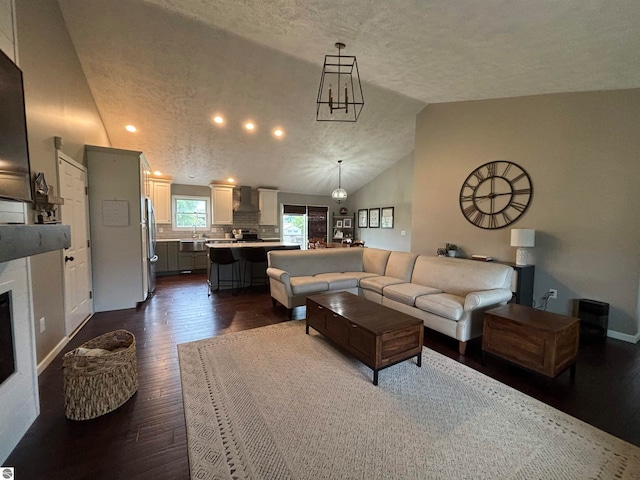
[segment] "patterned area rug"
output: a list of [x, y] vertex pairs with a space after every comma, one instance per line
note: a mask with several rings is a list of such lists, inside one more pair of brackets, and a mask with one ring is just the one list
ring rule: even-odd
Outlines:
[[424, 349], [422, 369], [417, 367], [414, 358], [380, 372], [379, 387], [372, 385], [372, 371], [339, 349], [313, 330], [305, 336], [304, 322], [295, 321], [178, 345], [188, 439], [191, 479], [515, 479], [640, 479], [640, 449], [563, 413], [431, 350]]

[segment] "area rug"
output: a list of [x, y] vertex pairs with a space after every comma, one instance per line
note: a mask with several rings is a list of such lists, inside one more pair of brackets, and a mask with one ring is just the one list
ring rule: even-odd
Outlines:
[[421, 369], [412, 359], [380, 371], [379, 387], [372, 384], [372, 371], [314, 331], [306, 336], [303, 322], [295, 321], [178, 345], [187, 431], [191, 479], [548, 479], [640, 479], [640, 449], [544, 404], [425, 347]]

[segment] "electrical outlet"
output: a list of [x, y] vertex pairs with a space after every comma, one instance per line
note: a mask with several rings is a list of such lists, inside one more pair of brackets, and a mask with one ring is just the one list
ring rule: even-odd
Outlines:
[[557, 289], [549, 289], [550, 296], [548, 297], [551, 299], [557, 299]]
[[40, 324], [40, 333], [42, 333], [44, 332], [46, 328], [46, 324], [45, 317], [43, 317], [39, 320]]
[[279, 228], [276, 228], [274, 229], [275, 233], [279, 233]]
[[406, 236], [406, 230], [401, 230], [400, 235], [402, 236]]

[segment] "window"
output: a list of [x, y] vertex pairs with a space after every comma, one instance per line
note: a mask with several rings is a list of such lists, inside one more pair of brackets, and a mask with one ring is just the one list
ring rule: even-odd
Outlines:
[[300, 205], [283, 205], [283, 215], [282, 219], [283, 233], [283, 241], [300, 245], [302, 249], [306, 249], [309, 241], [313, 240], [315, 241], [319, 240], [326, 241], [327, 235], [328, 207], [320, 207]]
[[192, 229], [196, 228], [203, 229], [208, 229], [210, 225], [209, 221], [210, 215], [210, 202], [209, 197], [201, 197], [181, 196], [175, 195], [172, 197], [173, 229]]

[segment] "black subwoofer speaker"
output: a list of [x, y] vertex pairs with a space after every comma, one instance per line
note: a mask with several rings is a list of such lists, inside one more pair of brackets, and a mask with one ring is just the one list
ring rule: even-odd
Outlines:
[[608, 325], [609, 304], [607, 303], [586, 299], [580, 299], [578, 306], [578, 316], [580, 319], [580, 330], [581, 336], [589, 336], [606, 337]]

